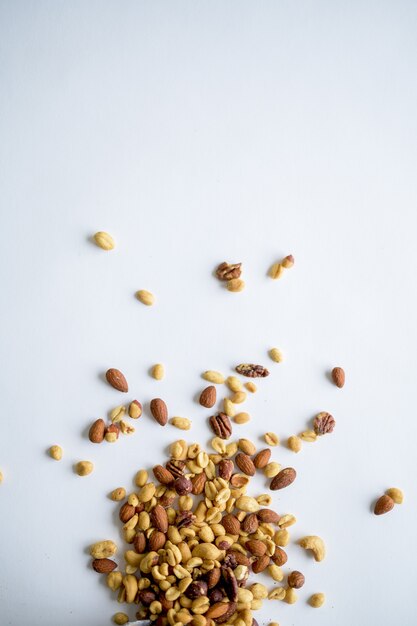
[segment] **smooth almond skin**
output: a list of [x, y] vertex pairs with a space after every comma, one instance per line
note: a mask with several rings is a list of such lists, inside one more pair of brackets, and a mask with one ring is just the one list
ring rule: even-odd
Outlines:
[[117, 564], [110, 559], [106, 558], [99, 559], [94, 559], [92, 564], [93, 569], [98, 573], [103, 573], [107, 574], [111, 572], [117, 568]]
[[270, 490], [279, 490], [287, 487], [294, 482], [296, 477], [296, 473], [295, 469], [291, 468], [283, 468], [272, 480], [270, 486]]
[[106, 427], [105, 423], [103, 419], [99, 418], [94, 422], [90, 428], [89, 433], [89, 440], [93, 443], [101, 443], [104, 439], [105, 431]]
[[174, 477], [170, 471], [161, 465], [157, 465], [152, 470], [155, 477], [158, 482], [164, 485], [168, 485], [174, 482]]
[[251, 458], [246, 454], [241, 452], [236, 455], [235, 460], [236, 464], [243, 473], [249, 476], [254, 476], [256, 472], [255, 466]]
[[253, 460], [254, 466], [258, 469], [263, 469], [269, 463], [271, 455], [271, 450], [269, 449], [263, 449], [257, 453]]
[[331, 374], [332, 375], [332, 379], [334, 383], [338, 388], [342, 388], [344, 386], [345, 382], [345, 373], [342, 367], [334, 367]]
[[128, 392], [128, 384], [125, 377], [120, 370], [113, 368], [107, 369], [106, 376], [107, 382], [114, 388], [124, 393]]
[[387, 513], [393, 509], [395, 504], [394, 501], [391, 497], [387, 495], [382, 495], [377, 501], [374, 508], [374, 514], [377, 515], [381, 515]]
[[159, 398], [156, 398], [152, 400], [151, 399], [150, 408], [153, 418], [162, 426], [166, 426], [168, 419], [168, 411], [167, 406], [163, 400]]
[[217, 394], [216, 388], [212, 385], [205, 388], [201, 393], [199, 400], [200, 405], [208, 408], [212, 408], [216, 402]]

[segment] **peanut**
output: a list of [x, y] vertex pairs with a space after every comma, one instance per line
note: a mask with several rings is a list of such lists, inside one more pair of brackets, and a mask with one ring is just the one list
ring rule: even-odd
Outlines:
[[62, 448], [58, 445], [54, 445], [50, 447], [49, 452], [50, 455], [53, 459], [58, 461], [62, 459], [62, 455], [63, 453]]
[[91, 474], [94, 468], [94, 466], [92, 462], [88, 461], [80, 461], [75, 464], [75, 472], [80, 476], [85, 476]]
[[161, 364], [155, 364], [152, 368], [151, 373], [152, 377], [157, 380], [162, 380], [164, 377], [165, 372], [164, 371], [164, 366]]
[[100, 232], [95, 233], [93, 238], [95, 242], [98, 246], [104, 250], [108, 251], [114, 249], [115, 245], [114, 241], [111, 235], [103, 231], [98, 231]]
[[322, 593], [314, 593], [309, 599], [309, 604], [314, 608], [319, 608], [324, 604], [325, 600], [325, 595]]
[[154, 295], [150, 292], [146, 290], [140, 290], [136, 292], [136, 296], [138, 300], [142, 303], [147, 306], [151, 306], [155, 303], [155, 299]]

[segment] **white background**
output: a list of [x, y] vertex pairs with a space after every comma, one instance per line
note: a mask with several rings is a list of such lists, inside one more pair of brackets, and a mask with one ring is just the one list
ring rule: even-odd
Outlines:
[[[121, 395], [101, 380], [107, 367], [120, 367], [131, 383], [127, 399], [164, 397], [172, 414], [193, 418], [189, 440], [208, 442], [207, 414], [194, 400], [204, 383], [199, 374], [210, 367], [229, 374], [236, 363], [249, 360], [270, 365], [271, 375], [245, 405], [253, 420], [234, 431], [259, 443], [264, 430], [274, 430], [283, 438], [304, 429], [317, 411], [330, 410], [338, 421], [334, 434], [304, 448], [297, 457], [283, 446], [274, 450], [274, 459], [298, 469], [297, 483], [273, 497], [277, 511], [297, 514], [294, 541], [306, 533], [319, 533], [328, 545], [328, 558], [318, 565], [296, 545], [289, 546], [289, 566], [304, 571], [307, 580], [295, 607], [268, 601], [257, 619], [261, 625], [273, 619], [283, 626], [411, 625], [417, 623], [415, 598], [416, 520], [414, 451], [416, 443], [415, 387], [417, 335], [416, 264], [416, 211], [417, 3], [410, 1], [107, 1], [10, 1], [0, 3], [1, 99], [1, 337], [2, 343], [0, 467], [5, 477], [0, 489], [0, 624], [18, 626], [102, 626], [118, 608], [110, 592], [90, 568], [86, 549], [95, 539], [120, 538], [115, 507], [106, 494], [120, 484], [130, 488], [136, 470], [162, 460], [168, 443], [182, 434], [172, 427], [159, 428], [147, 414], [138, 422], [136, 434], [113, 445], [92, 446], [86, 437], [87, 425], [121, 401]], [[246, 291], [230, 295], [211, 274], [222, 260], [243, 262]], [[370, 514], [375, 497], [392, 485], [404, 488], [406, 502], [383, 518]], [[297, 263], [279, 282], [265, 276], [270, 264], [291, 252]], [[116, 237], [117, 249], [107, 254], [88, 241], [101, 228]], [[342, 391], [331, 385], [325, 373], [336, 364], [345, 366], [348, 381]], [[79, 478], [71, 471], [74, 461], [91, 458], [97, 468], [89, 478]], [[148, 309], [134, 299], [135, 290], [146, 287], [156, 294], [158, 304]], [[328, 603], [318, 611], [305, 603], [311, 593], [325, 591]], [[155, 361], [166, 364], [166, 380], [156, 383], [147, 371]], [[266, 350], [279, 345], [287, 357], [281, 366], [269, 362]], [[45, 454], [52, 443], [62, 444], [65, 456], [59, 465]], [[264, 480], [258, 479], [253, 493], [265, 491]]]

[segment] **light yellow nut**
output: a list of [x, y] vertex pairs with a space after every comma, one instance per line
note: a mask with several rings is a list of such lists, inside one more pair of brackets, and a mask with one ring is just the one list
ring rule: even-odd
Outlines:
[[246, 412], [240, 412], [234, 416], [233, 421], [237, 424], [242, 425], [240, 424], [244, 424], [250, 421], [250, 415]]
[[138, 494], [139, 501], [143, 503], [149, 502], [153, 497], [155, 493], [156, 488], [154, 483], [147, 483], [147, 484], [143, 486], [140, 490]]
[[137, 473], [135, 477], [135, 483], [138, 487], [142, 487], [147, 483], [148, 479], [148, 473], [146, 470], [142, 469], [137, 472]]
[[138, 522], [138, 529], [144, 531], [150, 528], [150, 517], [147, 511], [143, 511], [139, 513]]
[[120, 587], [122, 583], [122, 573], [120, 572], [110, 572], [107, 576], [106, 583], [107, 581], [107, 586], [113, 591], [117, 591]]
[[129, 617], [125, 613], [119, 612], [114, 615], [113, 616], [113, 622], [118, 625], [121, 626], [126, 625], [129, 621]]
[[196, 459], [201, 451], [201, 447], [199, 443], [194, 443], [190, 445], [189, 444], [187, 451], [187, 457], [190, 459]]
[[282, 516], [281, 516], [278, 522], [278, 526], [282, 529], [284, 529], [291, 526], [297, 522], [295, 521], [297, 521], [295, 516], [291, 514], [286, 514]]
[[267, 494], [262, 494], [258, 496], [257, 495], [256, 499], [258, 503], [262, 506], [266, 507], [270, 506], [272, 502], [272, 498], [271, 495]]
[[192, 557], [199, 557], [205, 560], [218, 560], [224, 553], [224, 551], [220, 550], [214, 545], [211, 543], [201, 543], [196, 545], [192, 552]]
[[273, 348], [269, 350], [269, 355], [272, 360], [277, 363], [281, 363], [282, 362], [284, 358], [283, 354], [281, 350], [277, 348]]
[[267, 464], [263, 470], [264, 475], [269, 478], [275, 477], [280, 471], [281, 470], [281, 466], [279, 463], [275, 462], [271, 462]]
[[245, 287], [245, 283], [242, 279], [238, 278], [237, 278], [227, 281], [226, 285], [227, 289], [231, 292], [241, 292]]
[[280, 582], [284, 579], [284, 574], [282, 570], [279, 566], [275, 564], [270, 564], [272, 565], [268, 566], [268, 571], [270, 575], [273, 579], [275, 581]]
[[390, 488], [385, 492], [387, 496], [391, 497], [395, 504], [402, 504], [404, 499], [404, 496], [402, 491], [398, 488]]
[[323, 560], [326, 552], [325, 547], [324, 541], [320, 537], [316, 536], [306, 536], [299, 541], [299, 545], [303, 548], [307, 550], [311, 550], [316, 561], [319, 562]]
[[117, 546], [113, 541], [109, 540], [104, 540], [93, 544], [90, 548], [90, 555], [95, 559], [108, 558], [113, 556], [117, 551]]
[[251, 393], [255, 393], [257, 390], [257, 386], [254, 382], [250, 381], [244, 384], [245, 388]]
[[288, 438], [287, 445], [290, 450], [296, 453], [300, 452], [302, 445], [301, 439], [297, 436], [293, 435]]
[[139, 567], [141, 562], [144, 557], [143, 554], [139, 554], [133, 550], [127, 550], [124, 554], [124, 558], [127, 564], [137, 568], [138, 567]]
[[285, 529], [283, 529], [277, 531], [274, 536], [274, 541], [277, 546], [282, 547], [283, 547], [287, 546], [290, 540], [290, 536], [289, 532]]
[[113, 237], [109, 234], [103, 231], [99, 231], [94, 234], [94, 240], [97, 245], [102, 249], [108, 251], [114, 249], [115, 243]]
[[256, 453], [256, 447], [250, 440], [242, 438], [243, 439], [239, 439], [238, 443], [238, 447], [241, 451], [250, 456], [251, 456]]
[[309, 599], [309, 604], [314, 608], [319, 608], [324, 605], [325, 599], [325, 595], [322, 593], [314, 593]]
[[157, 380], [161, 380], [163, 379], [165, 374], [164, 370], [164, 366], [161, 364], [155, 364], [152, 368], [151, 373], [152, 377]]
[[211, 441], [211, 445], [213, 449], [217, 452], [222, 455], [226, 454], [226, 445], [225, 441], [218, 437], [214, 437]]
[[118, 439], [118, 434], [119, 433], [110, 431], [105, 434], [105, 440], [110, 443], [113, 443], [117, 441]]
[[271, 432], [268, 432], [264, 434], [264, 439], [267, 444], [272, 447], [279, 445], [279, 438], [275, 433]]
[[115, 423], [120, 422], [123, 418], [126, 412], [126, 408], [122, 405], [116, 407], [110, 411], [110, 419], [112, 423]]
[[284, 600], [286, 597], [286, 589], [283, 587], [277, 587], [270, 591], [268, 595], [268, 599], [273, 600]]
[[305, 431], [304, 431], [300, 434], [300, 438], [304, 441], [309, 442], [313, 442], [317, 440], [317, 435], [314, 430], [307, 430]]
[[253, 512], [257, 512], [260, 510], [260, 506], [256, 499], [252, 497], [248, 496], [240, 496], [236, 501], [235, 506], [240, 510], [253, 513]]
[[146, 290], [140, 290], [136, 292], [136, 296], [138, 300], [142, 303], [147, 306], [151, 306], [155, 303], [155, 299], [154, 295], [150, 292]]
[[216, 384], [221, 384], [225, 382], [225, 378], [220, 372], [212, 370], [207, 370], [209, 371], [205, 371], [202, 375], [203, 379], [207, 380], [209, 382]]
[[229, 458], [233, 457], [236, 453], [238, 448], [237, 446], [237, 442], [231, 442], [226, 445], [225, 457]]
[[285, 602], [289, 604], [295, 604], [298, 599], [298, 597], [296, 593], [294, 588], [290, 587], [289, 586], [286, 590], [285, 597]]
[[94, 466], [92, 462], [88, 461], [80, 461], [75, 464], [75, 472], [80, 476], [85, 476], [90, 474], [93, 472]]
[[252, 594], [254, 599], [266, 599], [268, 596], [268, 591], [264, 584], [258, 583], [253, 583], [249, 588]]
[[236, 393], [242, 390], [242, 383], [240, 379], [235, 376], [229, 376], [226, 380], [226, 384], [231, 391]]
[[233, 417], [236, 413], [236, 409], [233, 403], [229, 398], [225, 398], [223, 402], [223, 409], [225, 414], [229, 417]]
[[284, 270], [283, 266], [279, 263], [274, 263], [271, 267], [269, 271], [269, 276], [273, 279], [275, 280], [281, 278], [283, 274]]
[[134, 433], [136, 429], [124, 420], [121, 420], [120, 423], [120, 428], [121, 432], [125, 435], [129, 435]]
[[182, 417], [177, 417], [179, 416], [171, 418], [170, 423], [177, 428], [178, 428], [182, 430], [189, 430], [191, 427], [191, 422], [188, 418]]
[[62, 459], [62, 455], [63, 453], [62, 448], [58, 445], [54, 445], [50, 447], [49, 452], [50, 455], [53, 459], [58, 461]]
[[172, 443], [170, 447], [170, 454], [173, 459], [178, 460], [185, 460], [187, 457], [187, 452], [188, 448], [187, 443], [183, 440], [179, 440]]
[[247, 395], [245, 392], [241, 391], [236, 391], [231, 398], [231, 402], [234, 404], [238, 404], [242, 403], [246, 400], [247, 396]]

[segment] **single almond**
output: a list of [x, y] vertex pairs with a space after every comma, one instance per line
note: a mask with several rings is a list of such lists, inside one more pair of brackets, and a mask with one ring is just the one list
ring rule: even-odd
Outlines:
[[161, 549], [162, 549], [166, 542], [166, 535], [162, 532], [158, 530], [155, 530], [151, 535], [149, 539], [149, 547], [150, 551], [152, 551], [156, 552]]
[[168, 529], [168, 519], [166, 510], [160, 505], [156, 505], [152, 510], [150, 514], [150, 517], [152, 524], [156, 529], [165, 534]]
[[200, 474], [198, 474], [191, 478], [192, 486], [192, 494], [195, 495], [199, 495], [203, 493], [207, 479], [207, 475], [203, 472]]
[[296, 471], [292, 468], [283, 468], [272, 480], [270, 486], [270, 490], [277, 490], [288, 487], [292, 483], [293, 483], [296, 477]]
[[381, 515], [386, 513], [392, 510], [394, 506], [394, 501], [391, 497], [387, 495], [382, 495], [377, 501], [375, 505], [374, 512], [375, 515]]
[[128, 522], [135, 515], [136, 511], [135, 506], [128, 504], [130, 503], [126, 503], [121, 506], [119, 513], [119, 519], [124, 523]]
[[277, 546], [274, 553], [271, 558], [273, 558], [272, 559], [276, 565], [280, 566], [284, 565], [287, 561], [288, 558], [286, 552], [281, 548]]
[[256, 513], [251, 513], [245, 517], [242, 524], [242, 530], [250, 535], [254, 533], [258, 530], [259, 524], [258, 518]]
[[280, 515], [278, 515], [275, 511], [268, 509], [262, 509], [258, 512], [257, 516], [260, 522], [277, 524], [278, 523], [280, 519]]
[[117, 568], [117, 564], [113, 560], [106, 558], [101, 558], [99, 559], [94, 559], [92, 562], [92, 566], [94, 570], [98, 573], [108, 574]]
[[212, 384], [204, 389], [201, 393], [199, 400], [199, 404], [207, 408], [211, 408], [215, 405], [217, 394], [216, 389]]
[[146, 548], [146, 537], [144, 533], [145, 532], [139, 531], [135, 536], [133, 540], [133, 545], [137, 553], [142, 554], [145, 552]]
[[175, 479], [171, 472], [167, 469], [161, 465], [158, 465], [153, 468], [153, 473], [155, 477], [158, 482], [164, 485], [168, 485], [174, 482]]
[[255, 573], [259, 573], [263, 571], [269, 566], [270, 562], [270, 558], [268, 555], [264, 555], [259, 557], [252, 563], [252, 571]]
[[267, 549], [266, 545], [263, 541], [255, 539], [254, 539], [247, 541], [245, 545], [246, 549], [253, 555], [257, 557], [263, 556], [265, 553]]
[[151, 401], [150, 405], [150, 409], [153, 417], [161, 426], [165, 426], [167, 424], [168, 416], [168, 411], [167, 406], [163, 400], [159, 398], [156, 398]]
[[332, 379], [334, 383], [338, 388], [342, 388], [344, 386], [345, 382], [345, 373], [342, 367], [334, 367], [331, 374], [332, 375]]
[[271, 450], [267, 448], [262, 450], [257, 453], [253, 460], [254, 466], [258, 469], [263, 469], [269, 462], [271, 455]]
[[235, 460], [236, 464], [243, 473], [249, 476], [254, 476], [256, 471], [255, 465], [252, 460], [247, 454], [241, 452], [236, 455]]
[[223, 517], [221, 521], [221, 525], [225, 528], [226, 532], [233, 535], [238, 535], [241, 528], [241, 524], [234, 514], [228, 514]]
[[99, 418], [92, 425], [89, 430], [89, 440], [93, 443], [100, 443], [104, 440], [105, 428], [106, 428], [105, 423], [103, 419]]
[[120, 370], [113, 368], [107, 369], [106, 376], [107, 382], [114, 388], [122, 392], [126, 393], [128, 390], [128, 384], [124, 375]]

